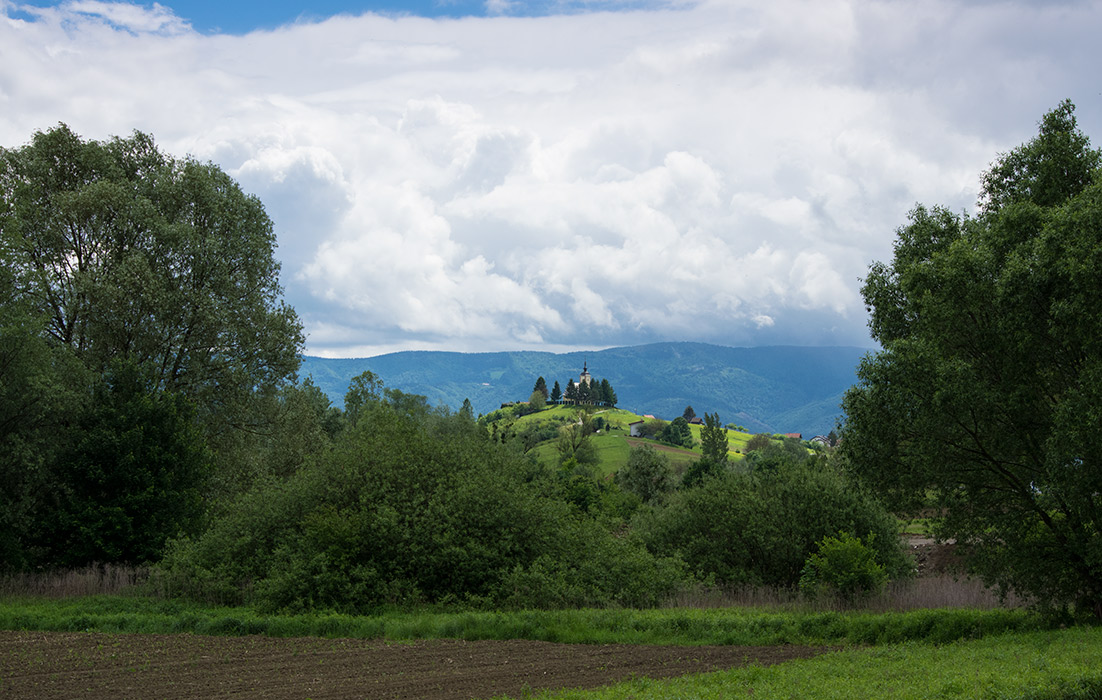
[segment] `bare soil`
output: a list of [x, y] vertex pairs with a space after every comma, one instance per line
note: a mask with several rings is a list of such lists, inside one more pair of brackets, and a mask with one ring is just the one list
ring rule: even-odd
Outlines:
[[939, 543], [928, 537], [920, 535], [904, 534], [903, 540], [915, 561], [916, 573], [921, 577], [964, 573], [964, 561], [957, 551], [956, 543]]
[[519, 696], [529, 690], [596, 687], [635, 677], [661, 678], [755, 664], [767, 665], [811, 656], [827, 649], [804, 647], [581, 645], [523, 641], [474, 641], [438, 640], [397, 643], [372, 640], [123, 634], [18, 632], [0, 632], [0, 697], [11, 699], [34, 698], [261, 698], [431, 698], [454, 699], [487, 698], [504, 694]]

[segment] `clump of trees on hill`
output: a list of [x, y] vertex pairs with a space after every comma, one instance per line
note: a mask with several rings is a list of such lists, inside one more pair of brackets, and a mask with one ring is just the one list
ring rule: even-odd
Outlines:
[[554, 403], [565, 403], [584, 406], [589, 405], [615, 407], [618, 402], [618, 398], [611, 384], [607, 378], [602, 378], [599, 383], [589, 379], [587, 374], [585, 379], [575, 383], [572, 377], [568, 379], [565, 391], [561, 390], [557, 379], [549, 392], [544, 377], [539, 376], [533, 390], [533, 399], [538, 392], [542, 397], [543, 401], [550, 401]]
[[563, 400], [568, 403], [572, 403], [580, 405], [597, 405], [615, 407], [619, 400], [608, 379], [603, 377], [599, 383], [584, 381], [580, 381], [576, 384], [570, 378], [563, 396]]

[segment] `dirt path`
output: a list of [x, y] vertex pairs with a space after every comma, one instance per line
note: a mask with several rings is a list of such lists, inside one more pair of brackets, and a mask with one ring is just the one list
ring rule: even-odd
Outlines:
[[434, 698], [453, 699], [486, 698], [501, 694], [520, 696], [526, 689], [591, 688], [633, 677], [661, 678], [758, 663], [766, 665], [822, 653], [823, 649], [793, 646], [767, 647], [706, 646], [690, 647], [615, 645], [575, 645], [522, 641], [510, 642], [438, 640], [407, 643], [338, 639], [243, 637], [211, 637], [191, 635], [117, 635], [86, 633], [0, 632], [0, 697], [12, 700], [27, 698], [238, 698]]

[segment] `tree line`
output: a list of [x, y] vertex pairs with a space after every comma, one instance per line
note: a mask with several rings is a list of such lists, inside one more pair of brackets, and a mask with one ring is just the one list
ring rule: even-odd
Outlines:
[[549, 401], [556, 404], [565, 403], [576, 405], [592, 405], [614, 407], [618, 404], [618, 398], [611, 384], [607, 378], [603, 378], [598, 382], [582, 380], [575, 383], [572, 377], [568, 379], [565, 391], [560, 387], [559, 381], [555, 380], [553, 387], [549, 390], [544, 376], [539, 376], [535, 383], [530, 403], [534, 400], [541, 400], [545, 403]]

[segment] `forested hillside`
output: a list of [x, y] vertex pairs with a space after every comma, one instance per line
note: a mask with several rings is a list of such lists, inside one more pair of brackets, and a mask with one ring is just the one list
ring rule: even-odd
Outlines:
[[300, 374], [308, 376], [338, 405], [352, 377], [370, 369], [392, 387], [426, 396], [432, 404], [458, 409], [468, 397], [476, 413], [487, 413], [507, 401], [526, 401], [538, 376], [565, 384], [570, 377], [576, 380], [584, 362], [596, 378], [607, 378], [616, 388], [620, 405], [639, 413], [648, 413], [669, 419], [680, 415], [688, 404], [701, 411], [718, 412], [725, 422], [742, 425], [752, 432], [799, 432], [807, 436], [827, 433], [836, 426], [842, 393], [854, 383], [856, 368], [867, 349], [848, 347], [776, 347], [736, 348], [697, 343], [664, 343], [575, 353], [506, 352], [496, 353], [403, 352], [362, 359], [327, 359], [305, 356]]

